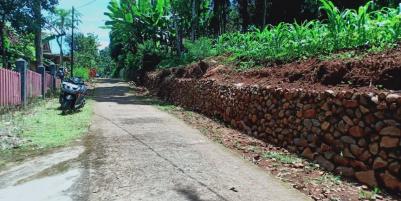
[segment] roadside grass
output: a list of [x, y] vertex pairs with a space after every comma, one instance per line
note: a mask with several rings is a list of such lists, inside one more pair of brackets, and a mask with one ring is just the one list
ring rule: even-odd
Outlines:
[[281, 163], [286, 164], [293, 164], [298, 163], [303, 161], [298, 157], [293, 155], [280, 153], [281, 152], [268, 151], [270, 152], [264, 152], [262, 155], [262, 157], [268, 159], [272, 159], [276, 160]]
[[67, 116], [60, 115], [61, 112], [57, 109], [59, 106], [57, 100], [52, 100], [47, 103], [42, 108], [38, 108], [37, 113], [31, 117], [27, 117], [23, 119], [22, 126], [23, 129], [22, 136], [30, 140], [33, 146], [38, 146], [41, 148], [50, 148], [65, 145], [74, 140], [78, 138], [84, 133], [88, 130], [89, 123], [92, 115], [92, 102], [88, 100], [88, 104], [83, 108], [81, 112], [78, 112], [71, 115], [65, 115]]
[[342, 181], [341, 176], [336, 175], [326, 172], [321, 176], [313, 180], [312, 182], [318, 185], [331, 184], [340, 185]]
[[7, 135], [19, 140], [20, 142], [11, 147], [2, 146], [0, 150], [0, 169], [2, 169], [6, 164], [23, 160], [28, 157], [44, 153], [51, 149], [61, 147], [69, 144], [80, 137], [88, 131], [88, 126], [89, 126], [92, 114], [92, 101], [88, 100], [87, 105], [79, 112], [69, 115], [61, 115], [61, 111], [58, 110], [59, 104], [57, 99], [50, 99], [48, 100], [38, 102], [35, 107], [30, 108], [10, 114], [3, 115], [0, 120], [0, 127], [7, 131]]
[[359, 193], [359, 199], [362, 200], [376, 200], [379, 194], [380, 195], [382, 192], [379, 188], [375, 188], [369, 191], [365, 190], [360, 190]]
[[160, 102], [156, 104], [157, 108], [163, 111], [168, 112], [177, 111], [178, 109], [178, 107], [174, 105], [170, 104], [167, 104], [165, 103]]

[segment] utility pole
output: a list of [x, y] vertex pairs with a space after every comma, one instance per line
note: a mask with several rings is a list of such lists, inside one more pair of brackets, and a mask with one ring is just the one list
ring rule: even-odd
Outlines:
[[72, 9], [72, 26], [71, 43], [71, 77], [73, 77], [74, 61], [74, 31], [75, 21], [74, 17], [75, 13], [74, 14], [75, 10], [73, 6]]

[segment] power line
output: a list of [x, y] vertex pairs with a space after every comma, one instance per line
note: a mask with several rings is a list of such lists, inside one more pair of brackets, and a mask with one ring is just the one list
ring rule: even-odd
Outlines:
[[78, 7], [76, 8], [78, 9], [91, 5], [91, 4], [96, 2], [98, 0], [93, 0], [89, 2]]

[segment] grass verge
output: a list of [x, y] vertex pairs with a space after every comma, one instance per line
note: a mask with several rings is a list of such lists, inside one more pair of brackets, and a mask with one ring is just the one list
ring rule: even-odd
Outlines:
[[25, 110], [3, 115], [0, 120], [0, 169], [4, 168], [7, 163], [21, 161], [32, 156], [44, 153], [51, 149], [61, 147], [69, 144], [80, 137], [87, 132], [90, 122], [92, 114], [92, 102], [90, 99], [86, 106], [79, 112], [70, 115], [62, 116], [60, 110], [58, 110], [59, 104], [57, 99], [50, 99], [48, 100], [39, 102], [33, 107]]

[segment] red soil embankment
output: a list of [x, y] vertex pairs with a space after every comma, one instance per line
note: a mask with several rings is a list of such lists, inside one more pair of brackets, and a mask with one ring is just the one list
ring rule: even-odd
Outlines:
[[[318, 163], [326, 169], [348, 177], [352, 177], [369, 186], [382, 186], [394, 191], [401, 191], [401, 95], [390, 89], [400, 89], [401, 70], [401, 55], [397, 49], [384, 54], [375, 54], [367, 56], [364, 60], [350, 59], [346, 60], [324, 61], [310, 60], [246, 72], [236, 72], [220, 64], [218, 58], [192, 65], [186, 68], [177, 68], [164, 70], [147, 74], [145, 86], [157, 92], [158, 96], [168, 101], [200, 112], [209, 116], [219, 118], [236, 128], [264, 141], [279, 145]], [[382, 85], [387, 89], [379, 90], [373, 86]]]

